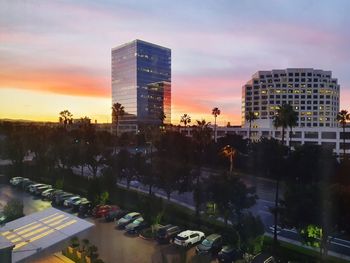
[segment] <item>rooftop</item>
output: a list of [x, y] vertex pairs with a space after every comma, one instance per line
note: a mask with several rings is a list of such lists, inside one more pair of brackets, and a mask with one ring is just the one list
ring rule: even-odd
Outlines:
[[94, 226], [94, 224], [82, 219], [54, 208], [48, 208], [46, 210], [29, 215], [10, 222], [0, 228], [0, 246], [15, 245], [12, 254], [13, 262], [21, 261], [32, 256], [38, 252], [46, 249], [62, 241], [64, 241], [77, 234]]

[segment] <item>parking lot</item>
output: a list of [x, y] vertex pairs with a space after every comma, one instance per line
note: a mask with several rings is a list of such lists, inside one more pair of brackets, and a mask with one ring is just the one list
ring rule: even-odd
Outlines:
[[[193, 247], [186, 250], [178, 247], [172, 244], [162, 245], [157, 244], [154, 240], [145, 240], [137, 236], [130, 236], [126, 234], [124, 230], [116, 230], [114, 221], [108, 223], [103, 219], [87, 218], [86, 220], [92, 222], [96, 225], [88, 234], [88, 238], [91, 243], [95, 244], [98, 248], [100, 256], [106, 263], [123, 262], [147, 263], [152, 262], [184, 262], [183, 259], [186, 258], [186, 262], [216, 262], [207, 257], [195, 255], [195, 248]], [[12, 198], [16, 198], [22, 201], [24, 205], [24, 212], [26, 215], [32, 213], [43, 210], [51, 206], [50, 201], [44, 201], [39, 198], [33, 196], [28, 193], [9, 185], [0, 184], [0, 212], [6, 203], [6, 202]]]

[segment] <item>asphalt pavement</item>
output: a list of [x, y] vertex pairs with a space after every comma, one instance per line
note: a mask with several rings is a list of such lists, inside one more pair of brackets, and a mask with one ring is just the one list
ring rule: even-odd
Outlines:
[[[121, 263], [125, 262], [130, 263], [156, 263], [171, 262], [175, 263], [180, 262], [183, 258], [182, 254], [185, 253], [187, 259], [186, 262], [193, 262], [192, 260], [199, 257], [195, 253], [195, 246], [185, 250], [174, 245], [175, 244], [159, 245], [153, 240], [145, 240], [137, 236], [132, 236], [128, 235], [122, 230], [116, 230], [114, 221], [108, 223], [101, 219], [87, 218], [86, 220], [92, 222], [96, 225], [86, 234], [91, 243], [97, 246], [100, 257], [102, 259], [107, 263]], [[23, 202], [25, 215], [41, 211], [52, 206], [49, 201], [44, 201], [10, 185], [0, 184], [0, 211], [2, 211], [7, 201], [13, 198], [17, 198]], [[204, 262], [202, 263], [216, 262], [209, 257], [205, 257], [201, 256], [197, 262]]]

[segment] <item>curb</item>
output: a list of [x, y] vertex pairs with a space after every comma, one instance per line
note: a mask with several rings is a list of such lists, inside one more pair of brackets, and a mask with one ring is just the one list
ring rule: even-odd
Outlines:
[[139, 234], [139, 237], [145, 240], [150, 241], [155, 240], [153, 238], [149, 238], [145, 237], [141, 234]]

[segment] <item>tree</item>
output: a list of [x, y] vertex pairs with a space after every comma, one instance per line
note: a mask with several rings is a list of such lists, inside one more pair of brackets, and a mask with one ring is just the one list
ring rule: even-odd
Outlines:
[[197, 124], [193, 129], [192, 139], [194, 143], [194, 158], [196, 161], [197, 166], [197, 170], [194, 174], [196, 178], [196, 185], [194, 191], [196, 206], [196, 216], [199, 217], [199, 209], [201, 204], [200, 191], [200, 177], [203, 163], [204, 151], [207, 145], [210, 144], [211, 140], [211, 134], [212, 130], [209, 126], [211, 122], [206, 122], [203, 118], [201, 121], [197, 120]]
[[187, 124], [191, 123], [191, 117], [187, 114], [185, 114], [181, 116], [180, 124], [181, 123], [183, 123], [185, 128], [185, 130], [186, 132]]
[[134, 176], [133, 166], [132, 164], [133, 160], [131, 154], [125, 149], [121, 149], [123, 150], [120, 150], [117, 156], [117, 162], [118, 170], [120, 177], [125, 179], [126, 180], [127, 188], [131, 187], [130, 186], [130, 183], [132, 179]]
[[343, 157], [345, 160], [346, 154], [346, 146], [345, 142], [346, 142], [345, 130], [347, 122], [348, 121], [350, 120], [350, 112], [349, 114], [347, 110], [341, 110], [337, 115], [337, 120], [341, 126], [343, 130]]
[[[292, 127], [296, 125], [297, 114], [293, 109], [293, 107], [289, 104], [283, 104], [277, 111], [277, 113], [273, 121], [273, 123], [276, 128], [281, 127], [282, 127], [282, 137], [281, 144], [284, 145], [285, 135], [285, 129], [288, 127]], [[279, 189], [281, 177], [281, 173], [278, 173], [277, 177], [276, 178], [276, 185], [275, 202], [274, 229], [274, 242], [276, 246], [277, 244], [277, 231], [278, 215]]]
[[68, 124], [72, 124], [73, 122], [73, 115], [70, 111], [66, 110], [64, 110], [59, 113], [59, 122], [64, 125], [65, 129], [66, 128]]
[[214, 130], [215, 128], [214, 135], [214, 140], [216, 144], [217, 141], [217, 129], [216, 120], [218, 116], [219, 116], [221, 112], [219, 108], [216, 107], [212, 109], [212, 114], [214, 117]]
[[125, 115], [125, 111], [124, 106], [123, 106], [119, 103], [114, 103], [112, 106], [112, 114], [113, 122], [115, 122], [116, 126], [116, 133], [118, 136], [119, 132], [119, 122], [121, 117]]
[[165, 191], [169, 200], [172, 192], [176, 191], [182, 192], [186, 191], [191, 183], [189, 174], [190, 172], [190, 139], [179, 132], [173, 132], [169, 131], [162, 134], [156, 144], [157, 151], [156, 151], [154, 159], [152, 173], [154, 173], [156, 185]]
[[277, 113], [273, 121], [274, 126], [277, 128], [281, 127], [282, 129], [282, 138], [281, 142], [283, 146], [284, 145], [285, 139], [285, 130], [288, 126], [292, 129], [293, 126], [296, 126], [297, 122], [298, 114], [294, 111], [292, 106], [289, 104], [283, 104], [277, 111]]
[[[311, 245], [315, 245], [320, 248], [320, 254], [323, 258], [327, 254], [329, 243], [336, 232], [340, 233], [341, 219], [343, 215], [346, 215], [346, 211], [339, 209], [341, 201], [337, 195], [341, 192], [341, 188], [335, 187], [331, 184], [335, 179], [335, 175], [337, 167], [337, 162], [332, 150], [314, 145], [304, 145], [297, 149], [292, 153], [291, 158], [290, 174], [287, 181], [283, 200], [280, 201], [280, 220], [283, 226], [296, 228], [305, 242]], [[306, 160], [311, 163], [306, 164]], [[314, 173], [310, 175], [307, 173]]]
[[233, 165], [233, 159], [235, 156], [237, 152], [232, 146], [228, 145], [227, 145], [221, 149], [221, 154], [227, 158], [228, 158], [230, 163], [229, 174], [232, 175]]
[[249, 142], [251, 138], [251, 126], [253, 121], [257, 119], [257, 116], [253, 113], [255, 112], [250, 111], [246, 113], [245, 117], [246, 121], [250, 122], [249, 123], [249, 127], [248, 136]]
[[164, 111], [160, 111], [159, 113], [159, 117], [158, 115], [160, 122], [161, 120], [161, 126], [165, 125], [164, 124], [164, 120], [166, 119], [166, 115], [165, 115]]
[[30, 148], [29, 149], [30, 141], [30, 133], [23, 129], [20, 130], [15, 129], [11, 130], [6, 139], [4, 143], [4, 157], [10, 159], [15, 169], [16, 168], [17, 168], [17, 172], [16, 170], [17, 175], [21, 175], [22, 174], [23, 162], [25, 156]]
[[290, 150], [292, 142], [293, 131], [293, 127], [297, 126], [298, 118], [298, 113], [292, 109], [292, 110], [289, 111], [289, 115], [288, 126], [290, 128], [289, 137], [289, 150]]
[[149, 144], [150, 148], [149, 153], [148, 151], [147, 157], [149, 161], [149, 165], [145, 165], [144, 172], [141, 176], [142, 180], [149, 186], [149, 193], [151, 196], [152, 192], [152, 188], [155, 182], [155, 180], [153, 170], [153, 155], [154, 155], [153, 151], [154, 147], [160, 139], [161, 135], [160, 129], [157, 127], [151, 126], [147, 126], [144, 130], [145, 139], [147, 144]]
[[243, 210], [248, 208], [254, 205], [257, 197], [255, 194], [255, 188], [251, 187], [247, 187], [241, 180], [236, 177], [233, 177], [227, 174], [223, 174], [218, 176], [211, 176], [208, 183], [208, 191], [210, 194], [210, 199], [215, 202], [218, 208], [219, 212], [224, 218], [225, 224], [227, 224], [230, 217], [233, 221], [240, 222]]
[[106, 161], [106, 159], [109, 159], [111, 154], [111, 150], [106, 147], [106, 141], [104, 141], [105, 137], [98, 133], [94, 133], [90, 139], [91, 140], [86, 141], [86, 150], [84, 154], [85, 154], [85, 163], [95, 179], [97, 176], [98, 170], [102, 164], [103, 165]]
[[17, 199], [10, 199], [4, 207], [3, 212], [3, 213], [6, 218], [6, 222], [12, 221], [16, 219], [24, 216], [23, 209], [23, 203]]

